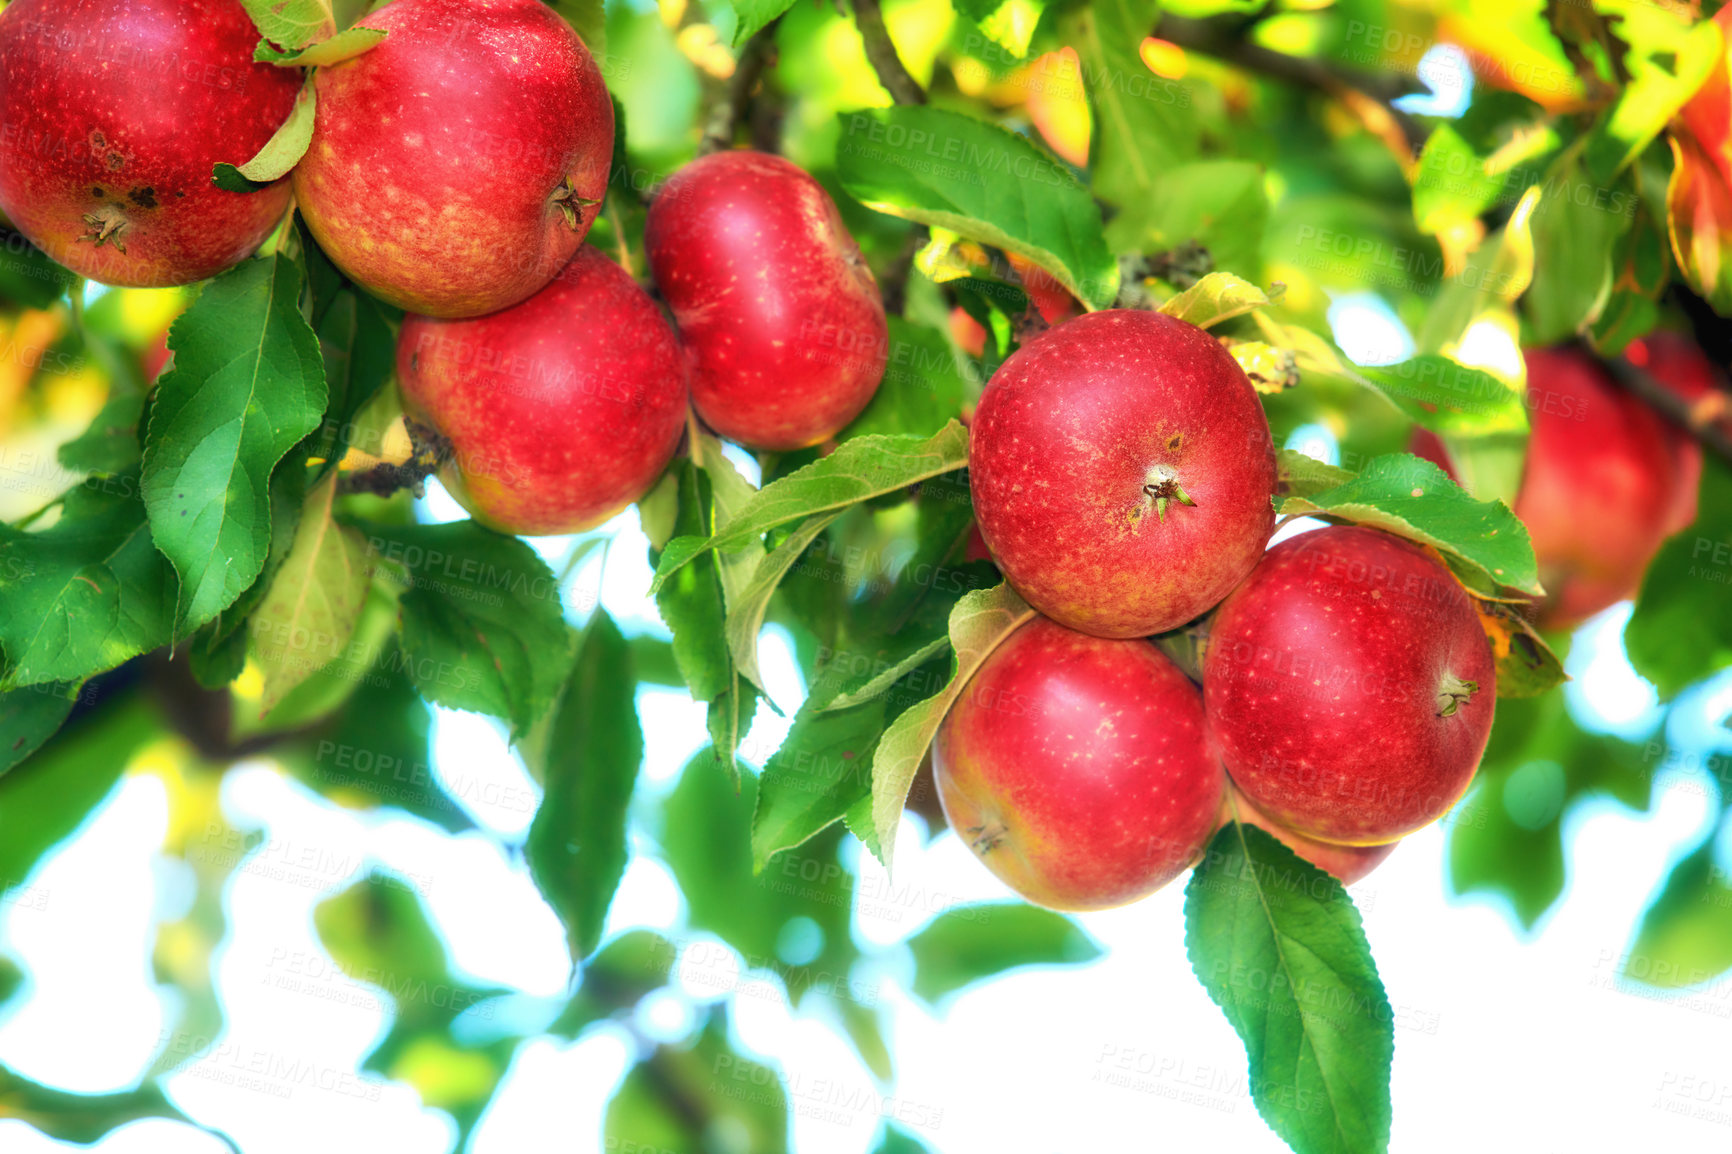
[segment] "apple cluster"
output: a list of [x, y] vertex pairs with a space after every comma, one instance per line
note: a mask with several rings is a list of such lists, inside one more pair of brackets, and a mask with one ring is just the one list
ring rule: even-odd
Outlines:
[[[1216, 829], [1233, 820], [1260, 825], [1319, 867], [1352, 882], [1377, 865], [1400, 838], [1441, 817], [1467, 790], [1489, 736], [1495, 704], [1494, 655], [1471, 598], [1434, 552], [1379, 529], [1339, 524], [1296, 535], [1270, 548], [1276, 483], [1275, 451], [1259, 397], [1233, 358], [1200, 328], [1155, 312], [1110, 309], [1063, 322], [1018, 348], [987, 383], [970, 428], [970, 486], [985, 548], [1036, 613], [982, 662], [940, 728], [932, 758], [941, 804], [951, 826], [998, 877], [1028, 900], [1063, 911], [1111, 908], [1151, 894], [1195, 862]], [[1150, 638], [1182, 629], [1204, 637], [1199, 686]]]
[[689, 163], [658, 190], [644, 229], [650, 270], [675, 323], [625, 270], [583, 243], [606, 194], [614, 144], [613, 107], [595, 60], [567, 23], [540, 0], [395, 0], [364, 20], [386, 36], [367, 52], [315, 69], [312, 140], [287, 177], [247, 194], [216, 187], [213, 165], [255, 155], [291, 114], [303, 73], [253, 60], [260, 35], [239, 0], [15, 0], [0, 17], [0, 206], [27, 237], [67, 268], [111, 285], [166, 286], [204, 280], [246, 258], [280, 225], [292, 199], [322, 250], [356, 285], [406, 311], [396, 357], [405, 414], [450, 442], [445, 484], [477, 520], [513, 534], [572, 533], [598, 525], [645, 494], [675, 455], [690, 410], [721, 434], [749, 448], [786, 452], [830, 439], [871, 401], [888, 359], [887, 323], [876, 283], [829, 196], [811, 176], [783, 158], [746, 151], [721, 152]]

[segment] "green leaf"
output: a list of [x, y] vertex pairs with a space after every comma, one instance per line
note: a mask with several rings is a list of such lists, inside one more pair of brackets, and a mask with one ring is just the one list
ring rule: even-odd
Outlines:
[[954, 420], [929, 439], [912, 436], [862, 436], [841, 444], [834, 452], [758, 490], [725, 517], [718, 515], [716, 529], [710, 539], [676, 538], [663, 553], [651, 591], [658, 591], [671, 575], [705, 550], [736, 551], [748, 547], [768, 530], [791, 521], [841, 509], [873, 497], [903, 489], [928, 478], [966, 466], [968, 437], [966, 428]]
[[1095, 116], [1091, 153], [1091, 176], [1095, 190], [1104, 200], [1127, 207], [1144, 201], [1168, 179], [1171, 169], [1197, 155], [1200, 125], [1188, 86], [1153, 74], [1140, 57], [1140, 46], [1160, 18], [1159, 0], [1098, 0], [1079, 14], [1074, 38]]
[[1439, 123], [1428, 136], [1413, 179], [1413, 210], [1416, 223], [1421, 232], [1434, 235], [1464, 222], [1476, 219], [1496, 202], [1503, 189], [1505, 179], [1487, 174], [1483, 160], [1449, 123]]
[[423, 1035], [445, 1031], [458, 1015], [501, 991], [474, 988], [453, 977], [445, 945], [429, 919], [413, 880], [374, 872], [314, 907], [312, 919], [321, 943], [346, 978], [381, 988], [395, 1003], [388, 1034], [362, 1066], [366, 1071], [391, 1071], [397, 1057]]
[[1260, 828], [1231, 823], [1216, 834], [1185, 890], [1186, 947], [1195, 973], [1246, 1045], [1252, 1098], [1265, 1122], [1298, 1154], [1382, 1154], [1388, 1147], [1391, 1116], [1389, 1084], [1394, 1046], [1394, 1017], [1352, 900], [1336, 879], [1306, 862]]
[[868, 435], [915, 435], [929, 438], [942, 430], [950, 419], [959, 416], [970, 387], [945, 336], [937, 330], [890, 316], [888, 362], [882, 381], [867, 408], [836, 437], [840, 441]]
[[946, 636], [934, 639], [877, 673], [857, 689], [841, 693], [820, 707], [825, 712], [849, 708], [877, 698], [883, 695], [908, 674], [931, 661], [948, 653], [951, 648], [950, 639]]
[[987, 39], [1001, 47], [1015, 59], [1025, 59], [1041, 17], [1046, 7], [1046, 0], [959, 0], [955, 5], [958, 12], [976, 24]]
[[153, 1084], [131, 1090], [106, 1094], [82, 1094], [53, 1089], [30, 1081], [0, 1065], [0, 1101], [5, 1119], [22, 1122], [54, 1140], [86, 1146], [98, 1141], [113, 1130], [144, 1119], [167, 1119], [188, 1124], [220, 1138], [231, 1150], [238, 1150], [232, 1141], [192, 1121], [168, 1100], [161, 1088]]
[[53, 305], [78, 279], [77, 275], [52, 260], [20, 234], [0, 227], [0, 243], [4, 243], [5, 255], [0, 261], [0, 301], [8, 301], [26, 308], [45, 309]]
[[1163, 304], [1158, 311], [1163, 314], [1205, 329], [1215, 324], [1269, 305], [1272, 301], [1260, 288], [1231, 273], [1210, 273], [1195, 285]]
[[[837, 860], [842, 833], [836, 828], [806, 843], [800, 851], [783, 855], [762, 875], [755, 875], [750, 833], [759, 781], [749, 767], [741, 766], [738, 789], [701, 754], [690, 760], [663, 808], [658, 844], [686, 900], [690, 929], [713, 932], [741, 954], [748, 969], [771, 969], [785, 984], [796, 1007], [813, 988], [842, 997], [853, 996], [848, 975], [857, 954], [849, 933], [855, 876]], [[779, 958], [785, 934], [799, 927], [821, 939], [816, 954], [796, 965]]]
[[951, 612], [948, 631], [956, 663], [951, 681], [937, 693], [903, 712], [884, 733], [875, 756], [873, 769], [871, 823], [882, 852], [879, 857], [889, 867], [896, 828], [915, 774], [948, 709], [982, 663], [1000, 643], [1035, 614], [1007, 582], [992, 589], [972, 592], [964, 595]]
[[361, 55], [379, 44], [388, 34], [385, 30], [351, 27], [328, 38], [292, 51], [279, 51], [267, 41], [262, 41], [255, 50], [254, 61], [286, 67], [309, 67], [334, 65]]
[[1540, 201], [1530, 220], [1535, 263], [1532, 282], [1523, 298], [1529, 325], [1523, 336], [1524, 344], [1548, 344], [1571, 337], [1584, 330], [1598, 316], [1612, 287], [1614, 250], [1633, 220], [1639, 198], [1625, 177], [1610, 187], [1589, 179], [1578, 164], [1570, 164], [1546, 182]]
[[727, 0], [727, 9], [733, 15], [733, 26], [730, 34], [724, 31], [732, 48], [739, 49], [751, 36], [793, 7], [793, 0]]
[[1732, 888], [1725, 870], [1716, 865], [1713, 834], [1676, 865], [1661, 891], [1643, 915], [1634, 943], [1629, 949], [1622, 969], [1625, 976], [1658, 988], [1678, 988], [1701, 985], [1732, 969]]
[[835, 511], [818, 514], [808, 518], [757, 562], [749, 580], [737, 594], [730, 596], [725, 628], [732, 660], [740, 675], [748, 680], [768, 699], [759, 670], [757, 648], [758, 638], [770, 600], [782, 578], [805, 550], [842, 512]]
[[1352, 481], [1308, 496], [1289, 496], [1280, 501], [1280, 514], [1321, 514], [1376, 527], [1439, 549], [1459, 575], [1484, 592], [1506, 587], [1531, 595], [1542, 594], [1528, 530], [1502, 501], [1478, 502], [1455, 485], [1437, 465], [1409, 454], [1399, 453], [1374, 457]]
[[[1213, 159], [1160, 167], [1159, 178], [1145, 194], [1132, 197], [1106, 227], [1107, 243], [1114, 252], [1166, 253], [1191, 242], [1205, 248], [1215, 268], [1231, 269], [1253, 280], [1261, 274], [1264, 233], [1270, 213], [1263, 166], [1247, 160]], [[1095, 185], [1102, 195], [1100, 169], [1097, 162]], [[1103, 136], [1098, 151], [1109, 149], [1107, 138]], [[1107, 114], [1097, 99], [1097, 113]]]
[[1732, 469], [1709, 452], [1704, 454], [1697, 521], [1667, 541], [1648, 567], [1632, 614], [1624, 630], [1624, 641], [1632, 664], [1641, 675], [1654, 683], [1663, 699], [1670, 699], [1691, 684], [1732, 664], [1732, 623], [1726, 610], [1732, 582]]
[[337, 30], [330, 0], [240, 0], [249, 16], [264, 39], [285, 49], [299, 49], [311, 42], [329, 37]]
[[316, 323], [329, 391], [328, 409], [309, 450], [309, 455], [322, 461], [323, 472], [334, 470], [351, 444], [369, 447], [376, 434], [362, 414], [373, 414], [373, 402], [394, 371], [396, 337], [385, 305], [360, 290], [352, 287], [339, 290]]
[[317, 339], [299, 310], [302, 274], [293, 262], [280, 256], [246, 261], [207, 284], [196, 301], [173, 323], [168, 342], [175, 355], [174, 368], [159, 381], [145, 441], [142, 493], [157, 546], [180, 575], [179, 629], [197, 628], [235, 600], [261, 574], [271, 542], [269, 485], [272, 471], [294, 445], [317, 427], [328, 400]]
[[571, 25], [611, 82], [612, 77], [608, 73], [608, 43], [606, 33], [607, 20], [604, 0], [551, 0], [551, 7]]
[[1103, 238], [1100, 214], [1089, 193], [1066, 166], [1017, 134], [967, 116], [921, 104], [844, 113], [837, 158], [838, 177], [848, 194], [875, 211], [950, 230], [966, 238], [1024, 256], [1052, 274], [1073, 295], [1095, 308], [1107, 307], [1117, 296], [1119, 273]]
[[373, 524], [365, 528], [371, 554], [394, 567], [403, 586], [401, 640], [405, 671], [427, 700], [452, 708], [488, 713], [506, 719], [518, 738], [550, 707], [569, 664], [560, 644], [550, 649], [549, 641], [566, 637], [557, 579], [533, 549], [520, 540], [467, 521], [439, 525], [393, 526]]
[[1356, 475], [1351, 471], [1327, 464], [1297, 450], [1279, 449], [1277, 453], [1277, 472], [1282, 495], [1307, 497], [1334, 489], [1352, 480]]
[[31, 533], [0, 524], [0, 597], [7, 609], [0, 616], [0, 647], [7, 660], [3, 687], [79, 681], [168, 643], [173, 633], [177, 586], [174, 572], [154, 546], [141, 501], [136, 470], [109, 478], [89, 480], [67, 493], [60, 519], [47, 529]]
[[582, 965], [580, 988], [545, 1033], [573, 1041], [587, 1025], [622, 1011], [630, 1011], [646, 996], [666, 985], [679, 952], [675, 943], [654, 932], [640, 929], [626, 932], [610, 940]]
[[71, 683], [43, 683], [0, 693], [0, 776], [29, 757], [57, 732], [68, 716], [78, 696], [79, 686]]
[[1689, 20], [1658, 6], [1626, 0], [1597, 0], [1594, 10], [1611, 18], [1612, 32], [1631, 46], [1622, 59], [1630, 78], [1612, 109], [1596, 124], [1583, 149], [1584, 167], [1599, 182], [1609, 181], [1638, 157], [1707, 81], [1717, 62], [1724, 60], [1727, 49], [1720, 24], [1710, 19]]
[[1376, 388], [1413, 421], [1438, 433], [1480, 436], [1498, 433], [1525, 432], [1529, 426], [1522, 392], [1482, 369], [1468, 367], [1439, 354], [1425, 354], [1390, 366], [1359, 366], [1352, 375]]
[[729, 1043], [719, 1010], [690, 1047], [661, 1045], [628, 1073], [608, 1106], [604, 1122], [602, 1148], [609, 1151], [705, 1154], [738, 1151], [753, 1154], [785, 1154], [788, 1149], [788, 1104], [782, 1080], [774, 1070], [738, 1054]]
[[58, 451], [59, 462], [66, 468], [77, 472], [108, 475], [121, 472], [138, 463], [142, 455], [137, 430], [144, 410], [144, 397], [141, 392], [111, 386], [110, 394], [101, 410], [82, 434], [62, 444]]
[[[311, 141], [315, 118], [316, 90], [310, 77], [301, 89], [287, 119], [253, 157], [239, 165], [219, 162], [213, 166], [212, 181], [221, 190], [238, 193], [256, 192], [285, 177], [304, 155]], [[333, 41], [327, 41], [308, 51], [317, 51]]]
[[943, 912], [908, 941], [915, 963], [912, 993], [931, 1004], [976, 982], [1028, 965], [1083, 964], [1104, 956], [1101, 948], [1066, 916], [1017, 901], [960, 906]]
[[635, 705], [636, 678], [629, 645], [605, 610], [597, 610], [587, 627], [555, 718], [544, 772], [546, 793], [529, 832], [526, 850], [532, 878], [565, 927], [568, 947], [574, 965], [599, 945], [608, 909], [627, 862], [627, 813], [638, 770], [643, 759], [644, 740]]
[[333, 475], [309, 494], [293, 544], [251, 620], [249, 630], [264, 683], [260, 707], [267, 713], [317, 670], [344, 655], [366, 602], [370, 578], [366, 542], [354, 528], [338, 524], [331, 516], [337, 478]]
[[24, 883], [43, 854], [75, 832], [102, 800], [110, 794], [136, 751], [161, 731], [153, 708], [137, 698], [113, 704], [54, 737], [32, 758], [0, 778], [0, 891]]

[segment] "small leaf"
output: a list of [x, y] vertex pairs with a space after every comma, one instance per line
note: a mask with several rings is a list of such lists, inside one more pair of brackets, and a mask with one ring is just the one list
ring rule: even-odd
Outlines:
[[811, 516], [791, 533], [773, 550], [758, 560], [747, 583], [728, 599], [726, 629], [730, 653], [739, 674], [749, 680], [768, 701], [758, 664], [757, 643], [770, 600], [783, 576], [818, 535], [840, 515], [840, 510]]
[[1298, 384], [1300, 380], [1295, 353], [1257, 341], [1224, 341], [1226, 347], [1257, 392], [1271, 395], [1278, 394]]
[[337, 30], [330, 0], [240, 0], [263, 39], [286, 49], [295, 50], [315, 41], [330, 37]]
[[933, 696], [903, 712], [884, 733], [875, 755], [872, 785], [871, 823], [881, 849], [881, 860], [889, 867], [896, 828], [915, 774], [948, 709], [989, 654], [1016, 629], [1035, 614], [1007, 582], [992, 589], [967, 593], [951, 612], [948, 633], [954, 651], [956, 667], [950, 683]]
[[1535, 597], [1542, 594], [1528, 530], [1502, 501], [1481, 502], [1467, 495], [1434, 463], [1403, 453], [1376, 457], [1353, 479], [1333, 489], [1281, 500], [1280, 514], [1322, 514], [1379, 528], [1438, 549], [1472, 588], [1488, 594], [1507, 587]]
[[[402, 526], [369, 525], [364, 529], [373, 560], [389, 563], [402, 585], [402, 668], [427, 700], [452, 708], [484, 712], [509, 720], [514, 737], [521, 737], [550, 706], [569, 664], [557, 650], [566, 634], [556, 578], [543, 560], [525, 542], [466, 521], [446, 524]], [[550, 651], [549, 639], [562, 639]]]
[[52, 737], [65, 721], [77, 699], [79, 686], [69, 683], [43, 683], [0, 693], [0, 774], [4, 774], [26, 759]]
[[751, 36], [793, 7], [793, 0], [729, 0], [728, 6], [733, 16], [733, 28], [728, 38], [731, 48], [739, 49]]
[[1491, 644], [1496, 664], [1496, 694], [1500, 698], [1533, 696], [1547, 691], [1569, 680], [1558, 657], [1519, 609], [1505, 603], [1475, 598], [1475, 607]]
[[320, 668], [344, 656], [366, 601], [370, 578], [366, 542], [355, 529], [335, 523], [331, 514], [337, 479], [333, 474], [308, 496], [292, 546], [247, 626], [264, 683], [260, 711], [269, 712], [292, 690]]
[[1662, 699], [1670, 700], [1689, 686], [1732, 665], [1732, 614], [1726, 612], [1732, 584], [1732, 469], [1714, 455], [1705, 453], [1695, 524], [1666, 541], [1647, 568], [1634, 610], [1624, 630], [1624, 641], [1636, 672], [1654, 683]]
[[898, 681], [914, 670], [949, 651], [952, 644], [947, 636], [932, 641], [875, 675], [857, 690], [839, 694], [820, 708], [824, 712], [850, 708], [883, 695]]
[[1353, 479], [1356, 475], [1351, 471], [1327, 464], [1297, 450], [1281, 449], [1277, 451], [1277, 472], [1281, 495], [1287, 496], [1309, 496], [1336, 488]]
[[1623, 975], [1653, 987], [1671, 989], [1703, 985], [1732, 969], [1732, 887], [1725, 870], [1716, 864], [1713, 835], [1673, 868], [1658, 896], [1646, 910], [1623, 965]]
[[229, 192], [250, 193], [265, 189], [288, 174], [304, 155], [311, 141], [315, 118], [316, 92], [310, 77], [300, 90], [288, 117], [256, 155], [239, 166], [218, 162], [213, 169], [212, 181], [217, 187]]
[[1512, 387], [1485, 370], [1466, 366], [1439, 354], [1423, 354], [1406, 361], [1386, 366], [1360, 366], [1352, 376], [1379, 390], [1411, 420], [1438, 433], [1482, 436], [1494, 433], [1524, 432], [1529, 428], [1522, 390]]
[[233, 602], [260, 575], [271, 543], [269, 488], [272, 471], [294, 445], [317, 427], [328, 399], [317, 339], [299, 310], [302, 274], [293, 262], [280, 256], [245, 261], [207, 284], [196, 301], [172, 324], [168, 344], [175, 354], [174, 366], [159, 382], [145, 440], [142, 491], [156, 543], [181, 577], [180, 630], [196, 628]]
[[636, 678], [629, 645], [605, 611], [598, 610], [590, 621], [553, 722], [549, 752], [544, 770], [546, 793], [529, 832], [526, 850], [532, 877], [565, 926], [568, 949], [574, 965], [594, 951], [600, 941], [608, 910], [627, 861], [627, 813], [645, 744], [635, 705]]
[[708, 540], [674, 539], [662, 555], [651, 589], [657, 592], [671, 575], [705, 550], [736, 551], [747, 547], [770, 529], [787, 522], [846, 507], [967, 465], [968, 432], [954, 419], [928, 440], [912, 436], [868, 436], [846, 441], [833, 452], [752, 494], [724, 518], [718, 514], [716, 530]]
[[178, 587], [174, 571], [154, 545], [139, 492], [136, 469], [109, 478], [87, 480], [67, 493], [59, 520], [47, 529], [29, 533], [0, 523], [0, 589], [6, 609], [0, 613], [0, 649], [7, 660], [0, 688], [80, 681], [168, 643], [173, 635]]
[[1025, 139], [1006, 130], [962, 114], [921, 104], [844, 113], [837, 153], [837, 172], [844, 189], [869, 209], [952, 231], [963, 237], [1023, 256], [1053, 275], [1065, 289], [1094, 308], [1107, 307], [1118, 293], [1119, 268], [1104, 241], [1099, 208], [1068, 167]]
[[1169, 300], [1159, 308], [1159, 312], [1205, 329], [1215, 324], [1269, 305], [1272, 299], [1256, 286], [1230, 273], [1210, 273], [1195, 285]]
[[1352, 901], [1338, 881], [1305, 861], [1260, 828], [1231, 822], [1216, 834], [1185, 890], [1186, 947], [1195, 973], [1246, 1045], [1252, 1099], [1266, 1122], [1297, 1154], [1382, 1154], [1388, 1147], [1391, 1117], [1389, 1084], [1394, 1045], [1394, 1017]]
[[254, 61], [285, 67], [331, 66], [356, 57], [372, 49], [387, 37], [387, 31], [360, 27], [351, 27], [328, 38], [292, 51], [279, 51], [267, 41], [263, 41], [255, 48]]
[[1028, 965], [1072, 965], [1090, 962], [1104, 955], [1102, 949], [1066, 916], [1017, 901], [958, 906], [943, 912], [907, 942], [915, 960], [913, 994], [932, 1004], [976, 982]]

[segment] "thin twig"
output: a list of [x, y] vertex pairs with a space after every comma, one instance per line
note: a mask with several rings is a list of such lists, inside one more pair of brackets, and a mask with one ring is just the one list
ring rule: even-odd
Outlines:
[[1406, 155], [1410, 164], [1412, 151], [1422, 145], [1427, 134], [1409, 115], [1394, 106], [1393, 102], [1403, 96], [1428, 91], [1416, 78], [1394, 73], [1364, 73], [1316, 59], [1291, 56], [1246, 41], [1241, 37], [1242, 21], [1217, 19], [1201, 20], [1163, 15], [1151, 34], [1177, 46], [1221, 59], [1237, 67], [1320, 93], [1346, 104], [1367, 127]]
[[732, 147], [737, 131], [765, 69], [773, 63], [776, 54], [774, 39], [779, 16], [750, 37], [741, 50], [725, 98], [714, 107], [698, 150], [700, 156]]
[[886, 28], [878, 0], [854, 0], [855, 19], [864, 43], [864, 50], [881, 84], [897, 104], [922, 104], [926, 102], [926, 93], [907, 70], [900, 58]]
[[930, 231], [925, 225], [915, 224], [904, 239], [902, 247], [892, 259], [879, 285], [886, 312], [892, 315], [901, 315], [906, 301], [906, 289], [915, 258], [930, 238]]
[[1691, 401], [1667, 387], [1644, 370], [1620, 356], [1604, 360], [1605, 366], [1620, 386], [1655, 411], [1670, 424], [1682, 430], [1726, 461], [1732, 464], [1732, 438], [1718, 422], [1700, 422], [1695, 419], [1696, 411]]

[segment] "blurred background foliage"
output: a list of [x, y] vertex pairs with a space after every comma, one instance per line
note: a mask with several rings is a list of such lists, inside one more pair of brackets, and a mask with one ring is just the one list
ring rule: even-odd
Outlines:
[[[1443, 351], [1520, 387], [1519, 347], [1584, 333], [1607, 353], [1653, 327], [1701, 321], [1726, 292], [1714, 268], [1677, 265], [1676, 165], [1707, 166], [1726, 145], [1667, 128], [1725, 52], [1717, 27], [1692, 5], [1481, 0], [1095, 0], [885, 0], [881, 14], [900, 58], [934, 105], [1007, 127], [1090, 179], [1125, 274], [1160, 294], [1185, 285], [1187, 245], [1206, 250], [1209, 266], [1285, 289], [1271, 317], [1325, 335], [1361, 365]], [[362, 1071], [404, 1084], [455, 1121], [460, 1149], [526, 1039], [575, 1038], [602, 1021], [635, 1031], [637, 1058], [606, 1114], [609, 1149], [777, 1152], [790, 1141], [782, 1077], [737, 1051], [726, 998], [706, 1007], [678, 1038], [648, 1037], [634, 1015], [688, 964], [730, 989], [743, 969], [840, 1032], [888, 1093], [896, 1071], [874, 985], [887, 973], [928, 1004], [1017, 965], [1087, 963], [1100, 949], [1068, 919], [1014, 903], [943, 912], [895, 949], [867, 944], [852, 929], [860, 849], [838, 824], [762, 869], [752, 850], [757, 777], [776, 746], [745, 739], [736, 789], [705, 753], [632, 801], [633, 844], [665, 861], [684, 900], [683, 939], [637, 929], [603, 940], [563, 999], [537, 999], [461, 979], [413, 881], [371, 866], [312, 911], [327, 962], [395, 1007]], [[400, 811], [451, 837], [478, 828], [462, 765], [433, 767], [432, 710], [393, 665], [395, 594], [380, 588], [363, 634], [377, 663], [363, 676], [314, 677], [267, 711], [256, 662], [227, 688], [205, 689], [200, 664], [249, 661], [218, 635], [127, 663], [67, 696], [29, 690], [0, 695], [0, 881], [9, 905], [32, 902], [31, 877], [130, 778], [155, 778], [169, 802], [162, 852], [190, 879], [190, 900], [154, 924], [153, 980], [176, 991], [176, 1020], [138, 1090], [92, 1097], [68, 1094], [0, 1070], [0, 1115], [85, 1143], [134, 1118], [181, 1116], [155, 1080], [207, 1055], [176, 1043], [223, 1037], [225, 1004], [218, 975], [237, 872], [275, 861], [257, 829], [232, 823], [221, 797], [225, 773], [258, 758], [343, 811]], [[1707, 785], [1722, 813], [1732, 800], [1724, 735], [1674, 723], [1732, 658], [1727, 577], [1698, 573], [1701, 541], [1732, 543], [1732, 473], [1709, 458], [1697, 523], [1663, 551], [1624, 627], [1632, 662], [1659, 693], [1620, 726], [1590, 725], [1565, 692], [1503, 702], [1476, 788], [1449, 818], [1448, 875], [1457, 892], [1500, 894], [1522, 927], [1538, 925], [1567, 887], [1566, 822], [1595, 797], [1646, 812], [1672, 773]], [[1039, 284], [850, 197], [837, 170], [846, 114], [892, 105], [845, 5], [797, 0], [765, 32], [772, 57], [740, 137], [796, 159], [828, 187], [882, 281], [905, 284], [897, 342], [926, 350], [852, 431], [931, 432], [969, 405], [1004, 353], [1015, 303]], [[23, 522], [88, 473], [115, 473], [137, 459], [139, 404], [166, 359], [165, 331], [190, 294], [76, 285], [14, 233], [0, 235], [0, 521]], [[744, 0], [557, 4], [590, 39], [623, 116], [613, 192], [591, 240], [642, 276], [643, 194], [693, 156], [764, 8]], [[805, 555], [772, 612], [810, 683], [824, 650], [844, 644], [861, 591], [897, 578], [863, 542], [898, 541], [899, 557], [953, 558], [968, 526], [935, 500], [850, 511]], [[1665, 878], [1631, 939], [1658, 984], [1698, 984], [1732, 969], [1732, 883], [1715, 851], [1725, 817]], [[1277, 442], [1351, 465], [1402, 448], [1436, 406], [1400, 405], [1343, 368], [1266, 399]], [[1490, 412], [1444, 434], [1481, 496], [1512, 496], [1526, 423]], [[684, 684], [665, 629], [628, 625], [621, 635], [640, 693]], [[884, 705], [793, 718], [807, 749], [849, 749], [884, 726]], [[398, 416], [388, 389], [356, 410], [349, 451], [388, 457]], [[613, 529], [542, 550], [566, 578], [642, 538]], [[405, 496], [342, 499], [378, 522], [409, 524], [416, 508]], [[328, 364], [368, 355], [339, 317], [321, 329]], [[29, 982], [0, 939], [0, 1004], [29, 998]], [[530, 773], [562, 751], [556, 720], [521, 746]], [[903, 1126], [885, 1124], [879, 1152], [923, 1149]], [[1713, 324], [1708, 353], [1724, 366], [1732, 341]], [[911, 808], [934, 820], [930, 786], [917, 782]], [[524, 834], [481, 830], [518, 856]], [[1685, 228], [1724, 228], [1709, 212], [1691, 212]], [[583, 627], [594, 604], [569, 604], [571, 626]], [[764, 461], [766, 479], [802, 461]]]

